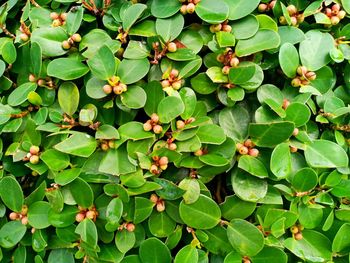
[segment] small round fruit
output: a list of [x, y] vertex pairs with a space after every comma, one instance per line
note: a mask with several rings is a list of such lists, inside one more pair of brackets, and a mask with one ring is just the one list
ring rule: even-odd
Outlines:
[[291, 85], [294, 87], [300, 87], [301, 85], [302, 84], [300, 79], [299, 78], [295, 78], [291, 81]]
[[82, 39], [80, 34], [76, 33], [77, 34], [73, 34], [71, 38], [74, 42], [81, 42]]
[[165, 205], [164, 201], [160, 200], [162, 201], [158, 201], [156, 205], [156, 208], [158, 212], [163, 212], [165, 209]]
[[20, 34], [20, 39], [24, 42], [28, 41], [29, 40], [29, 36], [27, 34], [23, 33]]
[[231, 67], [229, 66], [225, 66], [222, 68], [222, 72], [224, 75], [228, 75]]
[[123, 83], [119, 83], [119, 85], [124, 93], [125, 92], [127, 91], [127, 85]]
[[258, 9], [258, 11], [262, 13], [267, 11], [268, 7], [268, 5], [263, 3], [261, 4], [259, 4]]
[[176, 150], [177, 149], [177, 145], [175, 143], [171, 143], [168, 145], [168, 149], [172, 150]]
[[187, 5], [182, 5], [180, 9], [181, 14], [185, 15], [186, 13], [187, 15]]
[[237, 152], [241, 147], [245, 146], [241, 143], [237, 143], [236, 146]]
[[232, 27], [230, 25], [226, 24], [222, 26], [222, 31], [227, 32], [231, 32], [232, 31]]
[[156, 113], [152, 113], [151, 116], [151, 121], [154, 123], [158, 123], [159, 121], [159, 117]]
[[242, 155], [244, 155], [248, 154], [249, 150], [246, 146], [243, 146], [239, 148], [239, 153]]
[[280, 24], [285, 25], [287, 24], [287, 21], [285, 17], [284, 16], [280, 16], [279, 20]]
[[277, 1], [275, 0], [274, 0], [270, 2], [269, 5], [270, 9], [273, 9], [275, 6]]
[[113, 87], [110, 85], [107, 84], [103, 86], [103, 92], [106, 94], [111, 94], [113, 91]]
[[245, 139], [244, 146], [245, 146], [249, 148], [251, 148], [255, 146], [255, 145], [252, 141], [251, 139], [247, 139], [246, 141]]
[[123, 90], [121, 86], [119, 85], [113, 87], [113, 92], [117, 95], [119, 95], [123, 93]]
[[169, 161], [168, 158], [169, 157], [164, 156], [159, 159], [159, 164], [160, 166], [165, 165], [167, 165]]
[[159, 198], [158, 197], [156, 194], [151, 194], [150, 199], [151, 202], [156, 203], [157, 203]]
[[15, 212], [11, 212], [9, 215], [10, 220], [17, 220], [19, 217], [19, 215]]
[[188, 4], [186, 9], [187, 13], [191, 14], [194, 13], [195, 9], [195, 5], [192, 3], [190, 3]]
[[297, 17], [297, 22], [300, 24], [304, 22], [305, 18], [304, 14], [299, 14]]
[[43, 79], [38, 79], [37, 82], [38, 86], [42, 86], [46, 85], [46, 81]]
[[283, 109], [287, 109], [290, 104], [290, 101], [288, 99], [284, 99], [283, 102], [282, 107]]
[[306, 67], [304, 66], [299, 66], [297, 69], [297, 74], [301, 76], [304, 76], [308, 71]]
[[298, 150], [298, 148], [294, 146], [290, 146], [290, 152], [293, 153], [297, 152]]
[[113, 149], [114, 147], [115, 149], [115, 141], [113, 140], [109, 140], [108, 143], [108, 147]]
[[303, 237], [302, 233], [296, 233], [294, 236], [295, 240], [302, 240], [303, 238]]
[[248, 151], [248, 155], [252, 156], [253, 157], [258, 157], [259, 153], [259, 150], [255, 148], [250, 149]]
[[53, 20], [60, 18], [59, 17], [58, 13], [54, 12], [51, 12], [50, 14], [50, 18]]
[[125, 227], [127, 231], [132, 232], [134, 232], [135, 228], [135, 225], [132, 223], [127, 223]]
[[190, 117], [190, 118], [186, 120], [187, 125], [188, 124], [194, 122], [196, 119], [194, 117]]
[[184, 128], [185, 126], [185, 122], [181, 120], [178, 120], [176, 123], [176, 125], [177, 129], [181, 129], [180, 130]]
[[172, 42], [171, 42], [167, 44], [167, 48], [169, 52], [176, 52], [177, 50], [177, 48], [176, 43]]
[[160, 165], [160, 169], [163, 170], [163, 171], [167, 169], [168, 165], [167, 164], [165, 165]]
[[66, 50], [71, 48], [71, 45], [68, 40], [66, 40], [62, 42], [62, 48]]
[[27, 205], [23, 205], [21, 210], [21, 214], [24, 216], [27, 215], [28, 211], [28, 206]]
[[299, 133], [299, 129], [298, 128], [294, 128], [292, 135], [295, 136], [297, 136]]
[[67, 18], [67, 13], [61, 13], [60, 16], [60, 17], [64, 22]]
[[38, 146], [32, 145], [30, 148], [29, 152], [33, 155], [38, 155], [40, 151], [40, 148]]
[[31, 82], [35, 82], [36, 80], [36, 78], [34, 74], [30, 74], [29, 77], [29, 81]]
[[85, 219], [85, 215], [82, 213], [78, 213], [75, 218], [75, 219], [77, 222], [81, 222]]
[[150, 122], [151, 121], [147, 121], [147, 122], [143, 124], [143, 127], [144, 131], [151, 131], [152, 130], [152, 126]]
[[300, 231], [299, 230], [297, 226], [292, 226], [290, 229], [291, 233], [296, 234]]
[[182, 82], [183, 81], [179, 80], [172, 83], [172, 88], [176, 90], [180, 89], [182, 86]]
[[234, 58], [231, 58], [230, 62], [230, 66], [233, 67], [237, 67], [238, 66], [240, 62], [238, 58], [236, 57], [232, 57]]
[[223, 63], [225, 60], [225, 56], [223, 54], [219, 54], [216, 58], [218, 62]]
[[158, 125], [156, 125], [153, 127], [153, 131], [155, 134], [159, 134], [162, 133], [163, 129], [162, 126]]
[[341, 19], [337, 16], [332, 16], [331, 19], [331, 23], [332, 25], [336, 25], [339, 24], [340, 20]]
[[54, 21], [53, 19], [52, 26], [53, 27], [58, 27], [62, 25], [61, 21], [59, 19], [55, 19]]
[[179, 71], [175, 69], [172, 69], [170, 73], [170, 76], [173, 77], [178, 77], [179, 73]]
[[344, 10], [340, 10], [338, 14], [337, 15], [338, 18], [340, 19], [344, 19], [346, 15], [346, 12]]
[[333, 12], [341, 11], [340, 10], [340, 5], [336, 3], [331, 7], [331, 8]]
[[151, 164], [150, 171], [152, 174], [157, 174], [158, 172], [158, 168], [154, 163], [152, 166]]
[[38, 164], [39, 162], [39, 156], [35, 155], [32, 155], [29, 160], [31, 164]]
[[162, 80], [161, 82], [162, 88], [166, 88], [170, 87], [171, 84], [170, 84], [169, 80]]
[[209, 27], [210, 32], [215, 33], [221, 31], [222, 27], [222, 25], [220, 24], [214, 24]]
[[91, 210], [89, 210], [86, 214], [86, 218], [88, 218], [92, 220], [94, 220], [96, 217], [96, 212]]
[[297, 13], [298, 11], [296, 7], [297, 6], [292, 5], [288, 5], [290, 6], [287, 6], [287, 10], [290, 16], [291, 16]]
[[202, 156], [203, 155], [203, 151], [204, 150], [200, 149], [194, 152], [195, 157], [196, 156]]
[[202, 0], [192, 0], [192, 2], [196, 5]]
[[291, 17], [291, 24], [292, 26], [296, 26], [298, 23], [297, 18], [295, 17]]
[[105, 142], [100, 145], [100, 146], [102, 150], [102, 151], [106, 151], [110, 149], [109, 148], [108, 143], [105, 143]]
[[23, 225], [27, 225], [28, 223], [28, 218], [29, 217], [26, 216], [22, 217], [21, 222]]

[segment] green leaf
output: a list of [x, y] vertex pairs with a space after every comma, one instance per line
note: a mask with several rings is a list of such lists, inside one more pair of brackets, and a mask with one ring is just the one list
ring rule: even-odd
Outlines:
[[147, 97], [147, 95], [143, 88], [140, 87], [135, 85], [134, 85], [127, 87], [127, 92], [122, 93], [120, 96], [122, 103], [127, 107], [131, 109], [138, 109], [144, 107], [146, 103]]
[[125, 253], [132, 249], [135, 244], [136, 239], [135, 234], [134, 232], [129, 232], [128, 230], [124, 229], [120, 230], [122, 231], [117, 231], [115, 238], [115, 242], [116, 246], [120, 252]]
[[144, 108], [145, 112], [151, 117], [152, 113], [156, 113], [158, 105], [163, 98], [165, 97], [164, 92], [161, 85], [158, 81], [150, 81], [145, 88], [146, 96], [147, 99]]
[[239, 64], [238, 67], [232, 67], [229, 72], [229, 79], [231, 83], [236, 84], [242, 84], [250, 80], [254, 75], [256, 71], [256, 69], [255, 64], [251, 63], [245, 63], [243, 64]]
[[113, 198], [109, 203], [106, 209], [106, 218], [108, 222], [110, 224], [118, 226], [119, 224], [119, 220], [121, 219], [123, 211], [123, 203], [120, 198]]
[[285, 121], [286, 122], [277, 122], [266, 124], [268, 123], [255, 124], [251, 123], [249, 126], [249, 134], [255, 144], [261, 147], [272, 147], [283, 142], [289, 138], [292, 134], [295, 127], [293, 123]]
[[187, 61], [196, 59], [196, 55], [194, 51], [192, 49], [186, 48], [178, 48], [176, 52], [167, 52], [166, 55], [169, 59], [176, 61]]
[[220, 204], [220, 210], [221, 208], [223, 218], [230, 220], [234, 219], [235, 218], [239, 218], [244, 219], [251, 215], [254, 211], [256, 207], [256, 203], [244, 201], [234, 195], [232, 195], [226, 197], [224, 202]]
[[[254, 15], [251, 14], [239, 20], [235, 21], [231, 24], [232, 26], [232, 31], [236, 39], [247, 39], [255, 35], [257, 32], [259, 28], [259, 23], [257, 19]], [[230, 11], [234, 9], [230, 7]]]
[[275, 31], [268, 29], [260, 29], [254, 36], [248, 39], [240, 40], [238, 42], [236, 46], [236, 52], [237, 56], [241, 57], [253, 54], [262, 51], [272, 49], [279, 47], [280, 43], [280, 39], [279, 35]]
[[243, 170], [252, 175], [260, 178], [264, 178], [268, 177], [268, 173], [265, 166], [264, 165], [260, 160], [254, 157], [248, 155], [244, 155], [240, 157], [238, 163], [238, 167]]
[[220, 111], [219, 116], [219, 123], [222, 128], [227, 136], [239, 142], [243, 141], [246, 137], [248, 133], [248, 126], [250, 121], [250, 117], [248, 111], [242, 107], [235, 106], [231, 108], [227, 107]]
[[137, 3], [137, 4], [130, 5], [125, 11], [124, 15], [123, 24], [123, 28], [125, 31], [129, 31], [129, 30], [136, 21], [140, 18], [143, 13], [147, 8], [147, 6], [146, 5]]
[[186, 204], [183, 200], [180, 204], [179, 211], [181, 219], [185, 222], [185, 224], [191, 227], [198, 229], [210, 229], [217, 225], [220, 221], [221, 213], [219, 206], [210, 198], [204, 195], [200, 195], [197, 201], [191, 204]]
[[225, 1], [229, 6], [229, 17], [227, 17], [231, 20], [236, 20], [246, 16], [253, 12], [258, 6], [260, 2], [259, 0], [252, 0], [248, 1], [242, 0], [237, 0], [233, 2], [232, 2], [229, 0], [225, 0]]
[[73, 115], [76, 111], [79, 105], [79, 100], [80, 96], [78, 87], [72, 82], [63, 82], [59, 88], [58, 93], [58, 101], [62, 110], [70, 116], [74, 116]]
[[309, 120], [311, 116], [311, 113], [309, 108], [304, 104], [296, 102], [294, 102], [289, 105], [286, 110], [286, 115], [285, 120], [287, 121], [294, 122], [295, 126], [295, 127], [299, 127], [305, 125]]
[[143, 124], [139, 122], [131, 121], [133, 122], [129, 122], [119, 127], [119, 134], [120, 134], [122, 138], [131, 139], [136, 141], [137, 140], [141, 140], [151, 138], [155, 137], [154, 136], [151, 132], [148, 132], [144, 131], [143, 126]]
[[166, 42], [171, 41], [177, 38], [180, 34], [183, 29], [184, 25], [184, 19], [182, 15], [180, 13], [169, 18], [164, 19], [158, 18], [156, 21], [156, 31], [159, 36]]
[[218, 87], [218, 85], [213, 83], [206, 73], [200, 73], [195, 77], [191, 79], [191, 85], [192, 87], [197, 93], [202, 94], [210, 94], [214, 92]]
[[28, 95], [31, 91], [35, 91], [37, 87], [36, 83], [35, 83], [28, 82], [21, 85], [11, 92], [11, 93], [8, 97], [8, 104], [11, 106], [17, 106], [23, 103], [27, 100], [28, 96]]
[[31, 42], [35, 42], [38, 43], [41, 48], [42, 52], [42, 55], [48, 57], [52, 57], [64, 55], [67, 51], [62, 48], [62, 42], [68, 39], [67, 33], [65, 31], [62, 27], [43, 27], [35, 30], [33, 32], [31, 36]]
[[68, 13], [66, 21], [67, 30], [67, 34], [72, 35], [78, 31], [81, 25], [83, 17], [84, 12], [84, 8], [82, 7], [76, 7], [73, 12], [72, 10]]
[[178, 12], [181, 6], [181, 4], [179, 1], [163, 0], [154, 0], [153, 2], [152, 0], [151, 11], [152, 15], [158, 18], [166, 18], [171, 16]]
[[279, 179], [283, 179], [289, 176], [292, 172], [292, 160], [289, 145], [288, 143], [281, 143], [276, 146], [271, 154], [270, 165], [271, 172]]
[[342, 5], [344, 9], [347, 13], [350, 13], [350, 3], [345, 0], [341, 0]]
[[139, 256], [142, 262], [145, 263], [170, 263], [172, 260], [171, 256], [170, 251], [166, 245], [161, 241], [155, 237], [151, 237], [141, 242], [139, 249]]
[[191, 245], [187, 245], [183, 247], [182, 247], [176, 255], [174, 261], [174, 263], [189, 263], [198, 262], [198, 252], [196, 248]]
[[31, 204], [28, 210], [28, 221], [31, 226], [37, 229], [44, 229], [51, 225], [50, 224], [48, 218], [49, 211], [51, 208], [50, 204], [48, 202], [40, 201], [39, 201], [32, 204]]
[[95, 247], [97, 246], [98, 236], [97, 229], [93, 221], [87, 218], [86, 218], [81, 222], [79, 223], [75, 230], [75, 233], [79, 234], [82, 241], [88, 244], [89, 244], [89, 246], [94, 248]]
[[11, 210], [16, 212], [20, 212], [22, 210], [22, 206], [24, 201], [24, 196], [20, 185], [14, 177], [10, 176], [5, 176], [7, 177], [2, 178], [0, 182], [0, 196], [2, 200], [2, 201], [5, 205], [7, 207]]
[[178, 116], [184, 113], [185, 109], [185, 106], [181, 98], [173, 96], [170, 96], [163, 98], [158, 105], [157, 110], [159, 117], [161, 123], [168, 123], [174, 119]]
[[[84, 180], [79, 177], [78, 177], [68, 185], [70, 191], [73, 197], [77, 204], [84, 208], [88, 208], [92, 206], [93, 204], [94, 198], [94, 194], [89, 184]], [[80, 194], [84, 192], [84, 195]]]
[[350, 247], [350, 238], [348, 234], [350, 229], [350, 225], [349, 223], [345, 223], [340, 227], [335, 236], [332, 245], [332, 251], [338, 253], [349, 253]]
[[286, 76], [290, 78], [294, 78], [296, 74], [297, 69], [299, 65], [299, 55], [297, 50], [293, 45], [289, 43], [286, 43], [281, 46], [279, 54], [279, 62], [282, 69], [282, 70]]
[[65, 154], [53, 149], [48, 149], [50, 150], [47, 150], [40, 155], [40, 159], [49, 167], [49, 169], [56, 171], [62, 170], [67, 167], [70, 163], [70, 160], [69, 155]]
[[48, 218], [50, 225], [51, 225], [58, 228], [63, 228], [71, 226], [75, 221], [76, 220], [75, 218], [77, 214], [80, 211], [76, 208], [78, 207], [70, 206], [64, 206], [63, 210], [59, 212], [55, 212], [53, 209], [49, 210]]
[[21, 241], [27, 230], [26, 226], [24, 225], [19, 221], [12, 221], [8, 222], [3, 225], [2, 226], [0, 230], [0, 243], [1, 247], [6, 248], [11, 248]]
[[147, 75], [148, 71], [149, 71], [150, 65], [148, 59], [144, 58], [146, 59], [131, 60], [125, 59], [120, 62], [118, 69], [117, 74], [120, 78], [122, 83], [127, 84], [135, 83], [136, 82], [140, 80]]
[[11, 42], [7, 42], [3, 45], [2, 50], [2, 56], [6, 63], [7, 62], [8, 64], [12, 64], [16, 61], [17, 57], [17, 52], [15, 47], [13, 43]]
[[[70, 250], [61, 248], [59, 249], [55, 249], [51, 250], [51, 251], [48, 258], [48, 263], [73, 263], [75, 262], [73, 253]], [[35, 263], [37, 263], [36, 261]]]
[[126, 150], [124, 145], [124, 147], [120, 147], [117, 149], [110, 149], [106, 154], [102, 160], [98, 169], [100, 172], [113, 175], [118, 175], [130, 173], [136, 171], [136, 167], [130, 161]]
[[264, 246], [264, 236], [258, 228], [252, 224], [244, 220], [240, 219], [234, 219], [227, 225], [227, 235], [230, 242], [233, 247], [242, 255], [250, 256], [254, 256], [258, 254], [262, 250]]
[[88, 157], [94, 152], [97, 146], [97, 143], [95, 139], [91, 136], [90, 135], [78, 132], [79, 133], [75, 133], [66, 139], [59, 143], [54, 146], [55, 149], [61, 152], [73, 155], [87, 158]]
[[317, 30], [310, 30], [305, 35], [306, 39], [301, 42], [299, 48], [300, 57], [302, 65], [306, 66], [308, 70], [315, 71], [321, 68], [331, 61], [331, 57], [330, 59], [329, 53], [334, 45], [334, 40], [332, 36], [328, 33], [323, 33]]
[[316, 173], [313, 169], [309, 168], [303, 168], [299, 170], [294, 174], [292, 182], [292, 186], [297, 190], [295, 191], [302, 192], [311, 191], [318, 183], [318, 178]]
[[229, 7], [227, 3], [226, 5], [226, 2], [222, 0], [201, 0], [196, 6], [195, 11], [198, 16], [204, 21], [211, 24], [217, 24], [221, 23], [227, 19], [229, 14]]
[[47, 68], [47, 74], [50, 76], [58, 78], [64, 80], [71, 80], [79, 78], [83, 76], [89, 72], [89, 68], [86, 65], [79, 61], [75, 59], [71, 58], [59, 58], [50, 62]]
[[148, 227], [152, 235], [159, 238], [167, 237], [174, 231], [176, 226], [176, 222], [173, 220], [171, 218], [166, 212], [158, 212], [154, 211], [151, 215], [148, 220]]
[[88, 65], [93, 75], [102, 80], [106, 80], [113, 76], [114, 76], [116, 67], [116, 61], [113, 53], [110, 48], [106, 45], [102, 45], [87, 62]]
[[148, 218], [151, 214], [153, 210], [154, 204], [154, 203], [147, 198], [146, 198], [138, 196], [136, 197], [135, 198], [135, 209], [134, 218], [133, 222], [136, 224], [140, 223]]
[[325, 140], [316, 140], [312, 142], [307, 144], [306, 143], [305, 152], [305, 158], [307, 162], [311, 167], [320, 168], [334, 168], [347, 167], [349, 162], [349, 158], [343, 148], [339, 145], [333, 142]]
[[235, 44], [235, 36], [229, 32], [220, 31], [216, 33], [216, 37], [217, 43], [218, 43], [220, 47], [225, 47], [234, 46]]
[[114, 127], [110, 125], [106, 124], [99, 126], [98, 130], [96, 131], [95, 138], [98, 139], [113, 140], [118, 139], [120, 138], [118, 130]]
[[286, 263], [288, 262], [288, 258], [286, 253], [281, 249], [276, 247], [272, 247], [266, 246], [256, 255], [251, 257], [253, 263], [262, 263], [266, 262], [275, 263]]

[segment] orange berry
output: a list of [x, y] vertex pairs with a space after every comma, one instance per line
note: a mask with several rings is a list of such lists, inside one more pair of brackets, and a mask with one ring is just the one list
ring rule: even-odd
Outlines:
[[300, 79], [299, 78], [295, 78], [291, 81], [291, 85], [294, 87], [300, 87], [302, 83]]
[[169, 52], [176, 52], [177, 51], [177, 47], [175, 43], [173, 42], [171, 42], [167, 44], [167, 48]]
[[158, 212], [163, 212], [165, 209], [165, 202], [163, 200], [159, 200], [156, 205], [156, 208]]
[[32, 155], [29, 160], [31, 164], [38, 164], [39, 162], [39, 156], [35, 155]]
[[187, 15], [187, 5], [182, 5], [180, 9], [181, 14], [185, 15], [186, 13]]
[[210, 32], [215, 33], [221, 31], [222, 27], [222, 25], [220, 24], [214, 24], [209, 27]]
[[151, 121], [154, 123], [158, 123], [159, 121], [159, 117], [156, 113], [152, 113], [151, 116]]
[[113, 89], [114, 88], [110, 85], [107, 84], [103, 86], [103, 91], [105, 94], [109, 94], [112, 93]]
[[299, 230], [297, 226], [292, 226], [290, 229], [291, 233], [296, 234], [300, 231]]
[[155, 134], [159, 134], [162, 133], [163, 129], [162, 126], [158, 125], [154, 125], [156, 126], [153, 126], [153, 131]]
[[229, 66], [225, 66], [222, 68], [222, 72], [224, 75], [228, 75], [231, 67]]
[[222, 31], [227, 32], [231, 32], [232, 31], [232, 27], [230, 25], [226, 24], [222, 26]]
[[263, 3], [261, 3], [260, 5], [259, 3], [258, 10], [258, 11], [262, 13], [267, 11], [268, 7], [268, 5]]
[[172, 150], [176, 150], [177, 149], [177, 145], [174, 143], [172, 143], [168, 145], [168, 149]]
[[29, 36], [27, 34], [23, 33], [20, 34], [20, 39], [24, 42], [28, 41], [29, 40]]
[[27, 225], [28, 223], [28, 218], [29, 217], [26, 216], [22, 217], [21, 222], [23, 225]]
[[299, 240], [303, 239], [303, 237], [302, 233], [296, 233], [294, 236], [295, 240]]
[[159, 199], [157, 195], [156, 194], [152, 194], [150, 197], [150, 201], [154, 203], [157, 203], [158, 199]]
[[249, 150], [246, 146], [243, 146], [239, 148], [239, 153], [242, 155], [244, 155], [248, 154]]
[[17, 220], [19, 217], [19, 215], [15, 212], [11, 212], [9, 215], [10, 220]]
[[132, 232], [134, 232], [135, 228], [135, 225], [132, 223], [127, 223], [125, 227], [127, 231]]
[[74, 42], [81, 42], [82, 39], [80, 34], [76, 33], [77, 34], [73, 34], [71, 38]]
[[147, 122], [143, 124], [143, 127], [144, 131], [151, 131], [152, 130], [152, 126], [149, 119], [148, 121], [147, 121]]
[[54, 12], [53, 12], [51, 13], [50, 14], [50, 18], [53, 20], [55, 20], [59, 18], [59, 17], [58, 13]]
[[169, 161], [168, 158], [169, 157], [164, 156], [159, 159], [159, 164], [160, 166], [165, 165], [167, 165]]
[[181, 120], [178, 120], [176, 123], [177, 130], [178, 129], [183, 129], [185, 126], [185, 122]]
[[259, 153], [259, 150], [255, 148], [250, 149], [248, 150], [248, 154], [253, 157], [258, 157]]
[[96, 212], [91, 210], [89, 210], [88, 212], [87, 210], [86, 216], [85, 214], [86, 218], [88, 218], [92, 220], [96, 219]]
[[66, 40], [62, 42], [62, 48], [66, 50], [71, 48], [71, 45], [68, 40]]
[[299, 129], [298, 128], [294, 128], [292, 135], [295, 136], [297, 136], [299, 133]]
[[81, 222], [85, 219], [85, 215], [82, 213], [78, 213], [75, 218], [75, 219], [77, 222]]
[[31, 82], [35, 82], [36, 80], [36, 76], [35, 78], [34, 74], [30, 74], [29, 77], [29, 81]]
[[29, 152], [33, 155], [38, 155], [40, 151], [40, 148], [38, 146], [32, 145], [30, 148]]
[[200, 149], [194, 152], [195, 157], [196, 156], [202, 156], [203, 155], [203, 151], [204, 150]]
[[236, 57], [232, 57], [234, 58], [231, 58], [230, 62], [230, 66], [233, 67], [237, 67], [238, 66], [240, 62], [238, 58]]
[[195, 5], [192, 3], [190, 3], [188, 4], [186, 9], [187, 13], [191, 14], [194, 13], [195, 9]]

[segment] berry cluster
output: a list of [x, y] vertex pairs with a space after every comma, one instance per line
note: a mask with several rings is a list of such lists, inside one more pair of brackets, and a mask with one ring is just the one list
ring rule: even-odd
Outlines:
[[209, 28], [212, 33], [215, 33], [221, 31], [227, 32], [231, 32], [232, 31], [232, 27], [228, 24], [228, 20], [224, 21], [223, 23], [219, 24], [214, 24], [209, 27], [211, 28]]
[[310, 71], [304, 66], [300, 66], [297, 68], [297, 72], [298, 76], [294, 78], [291, 82], [291, 85], [294, 87], [299, 87], [304, 85], [308, 85], [310, 82], [311, 81], [315, 80], [316, 78], [317, 77], [315, 72], [311, 71]]
[[35, 164], [39, 163], [40, 148], [37, 146], [33, 145], [31, 146], [29, 151], [24, 159], [24, 161], [28, 161], [28, 159], [31, 164]]
[[169, 160], [168, 161], [168, 157], [165, 156], [161, 157], [157, 156], [153, 156], [152, 158], [153, 162], [150, 168], [150, 172], [155, 175], [158, 175], [163, 171], [167, 169]]
[[45, 79], [41, 78], [37, 78], [34, 74], [30, 74], [28, 80], [31, 82], [36, 82], [38, 86], [42, 87], [46, 87], [51, 89], [54, 88], [54, 82], [53, 82], [51, 77], [46, 77]]
[[121, 82], [120, 83], [120, 79], [118, 76], [114, 76], [109, 79], [108, 78], [108, 83], [110, 83], [103, 86], [103, 90], [105, 94], [111, 94], [112, 92], [117, 95], [123, 94], [122, 93], [127, 91], [127, 85]]
[[[291, 22], [290, 22], [292, 26], [297, 26], [304, 21], [304, 15], [300, 13], [299, 12], [296, 7], [297, 6], [292, 5], [288, 5], [290, 6], [287, 6], [287, 10], [290, 17]], [[283, 25], [284, 25], [288, 24], [287, 19], [283, 16], [282, 15], [279, 19], [279, 22]]]
[[130, 223], [124, 223], [118, 227], [118, 230], [121, 231], [124, 229], [125, 229], [129, 232], [134, 232], [135, 230], [135, 226], [134, 224], [129, 222]]
[[27, 225], [28, 223], [28, 216], [27, 218], [28, 209], [27, 205], [23, 205], [21, 210], [22, 211], [18, 213], [16, 212], [11, 212], [9, 215], [9, 219], [13, 221], [16, 220], [21, 220], [21, 222], [23, 225]]
[[259, 153], [258, 149], [254, 148], [255, 146], [255, 145], [250, 139], [246, 139], [242, 145], [242, 143], [238, 143], [236, 144], [236, 148], [237, 152], [241, 155], [249, 155], [255, 157], [256, 157], [260, 154]]
[[98, 216], [98, 212], [95, 207], [92, 207], [88, 209], [83, 208], [79, 206], [78, 205], [79, 212], [76, 216], [76, 218], [75, 218], [77, 222], [81, 222], [86, 218], [90, 219], [94, 221], [96, 221], [96, 219]]
[[170, 74], [169, 71], [167, 71], [163, 74], [161, 84], [163, 88], [167, 88], [171, 87], [175, 90], [177, 90], [181, 88], [183, 84], [183, 82], [182, 80], [178, 78], [179, 74], [179, 71], [175, 69], [171, 69]]
[[152, 131], [156, 134], [160, 134], [163, 130], [162, 126], [159, 123], [159, 116], [155, 113], [154, 113], [150, 116], [152, 117], [143, 124], [143, 128], [145, 131], [149, 131], [154, 130]]
[[174, 143], [175, 139], [176, 138], [171, 137], [167, 139], [165, 147], [169, 149], [170, 150], [176, 151], [175, 150], [177, 149], [177, 145]]
[[52, 27], [57, 27], [65, 24], [66, 22], [67, 17], [67, 13], [63, 13], [59, 14], [55, 12], [51, 12], [53, 13], [50, 13], [50, 17], [53, 21], [52, 23]]
[[236, 55], [231, 48], [226, 48], [223, 54], [219, 54], [217, 57], [217, 61], [223, 64], [224, 66], [222, 69], [222, 73], [226, 75], [229, 74], [231, 67], [236, 67], [239, 65], [240, 61], [238, 57]]
[[275, 0], [274, 0], [269, 3], [263, 3], [259, 4], [258, 9], [258, 11], [262, 13], [267, 12], [273, 9], [277, 1]]
[[159, 198], [156, 194], [152, 194], [150, 197], [150, 201], [153, 202], [156, 207], [156, 210], [159, 212], [163, 212], [165, 209], [165, 203], [163, 199]]
[[115, 141], [113, 140], [101, 140], [99, 145], [100, 147], [103, 151], [108, 151], [111, 147], [111, 149], [115, 148]]
[[339, 24], [340, 20], [344, 19], [346, 15], [346, 12], [343, 10], [341, 10], [341, 6], [339, 4], [335, 3], [330, 7], [325, 7], [323, 11], [323, 12], [326, 16], [330, 18], [331, 24], [331, 25], [335, 25]]
[[191, 14], [194, 13], [195, 9], [195, 6], [201, 1], [199, 0], [179, 0], [183, 5], [181, 6], [180, 11], [183, 15], [187, 14]]
[[293, 235], [294, 239], [296, 240], [300, 240], [304, 237], [303, 236], [301, 231], [305, 228], [303, 226], [299, 225], [295, 225], [291, 227], [290, 230]]
[[76, 33], [77, 34], [74, 34], [69, 38], [66, 40], [62, 42], [62, 48], [66, 50], [71, 48], [75, 43], [77, 43], [81, 42], [82, 39], [80, 34]]

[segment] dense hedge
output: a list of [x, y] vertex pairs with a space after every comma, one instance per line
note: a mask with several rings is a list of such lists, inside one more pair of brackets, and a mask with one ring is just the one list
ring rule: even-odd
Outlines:
[[349, 178], [350, 112], [350, 27], [347, 15], [350, 11], [350, 1], [259, 0], [7, 0], [0, 8], [0, 129], [1, 133], [0, 226], [0, 262], [70, 263], [76, 262], [169, 263], [222, 262], [226, 263], [349, 262], [350, 240], [350, 182]]

